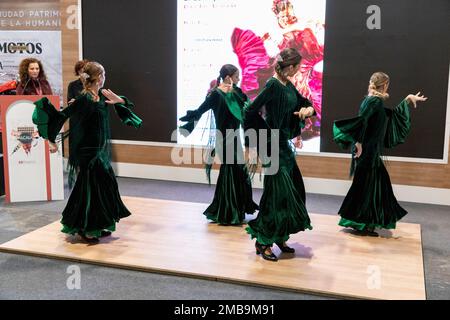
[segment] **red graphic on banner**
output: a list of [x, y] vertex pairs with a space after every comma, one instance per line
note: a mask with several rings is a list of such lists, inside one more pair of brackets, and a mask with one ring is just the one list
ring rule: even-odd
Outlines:
[[[18, 143], [11, 153], [11, 155], [18, 151], [18, 150], [22, 148], [25, 152], [27, 155], [31, 152], [31, 148], [36, 146], [38, 142], [37, 140], [39, 137], [38, 131], [35, 131], [35, 128], [31, 126], [32, 127], [18, 127], [17, 130], [13, 130], [11, 134], [11, 135], [17, 139]], [[33, 141], [35, 141], [34, 145]]]

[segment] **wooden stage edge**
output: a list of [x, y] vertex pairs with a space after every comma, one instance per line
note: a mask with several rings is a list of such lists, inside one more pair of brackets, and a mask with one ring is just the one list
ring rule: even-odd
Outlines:
[[[288, 243], [293, 244], [297, 251], [294, 257], [280, 256], [280, 251], [274, 245], [274, 252], [281, 259], [277, 262], [265, 261], [254, 253], [253, 242], [241, 227], [229, 227], [208, 223], [202, 213], [207, 204], [151, 199], [124, 197], [124, 202], [134, 214], [119, 223], [113, 239], [94, 245], [78, 242], [71, 243], [72, 237], [61, 234], [59, 220], [0, 245], [0, 252], [33, 256], [122, 269], [251, 286], [336, 298], [361, 299], [426, 299], [421, 229], [419, 224], [399, 223], [397, 229], [386, 238], [359, 237], [346, 232], [336, 225], [338, 217], [321, 214], [310, 214], [314, 230], [292, 235]], [[377, 265], [383, 273], [383, 285], [381, 291], [365, 289], [367, 281], [367, 266]], [[182, 254], [172, 254], [179, 248], [173, 248], [176, 237], [187, 241]]]
[[350, 295], [340, 295], [327, 292], [317, 291], [304, 289], [290, 288], [283, 286], [268, 285], [264, 284], [249, 282], [241, 280], [223, 278], [197, 274], [184, 272], [179, 272], [162, 269], [158, 269], [146, 268], [137, 266], [102, 263], [97, 261], [90, 261], [79, 259], [48, 254], [41, 254], [33, 252], [22, 251], [4, 248], [0, 247], [0, 252], [19, 255], [25, 255], [33, 257], [59, 260], [63, 261], [76, 262], [86, 264], [132, 271], [137, 271], [172, 276], [184, 277], [193, 279], [213, 281], [239, 285], [243, 285], [268, 289], [275, 289], [287, 292], [316, 295], [317, 296], [335, 298], [339, 299], [346, 298], [357, 300], [363, 300], [367, 298]]

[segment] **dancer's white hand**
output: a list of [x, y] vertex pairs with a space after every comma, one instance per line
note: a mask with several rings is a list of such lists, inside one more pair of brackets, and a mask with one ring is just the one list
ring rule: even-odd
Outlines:
[[303, 120], [307, 118], [308, 117], [312, 116], [314, 113], [314, 109], [311, 107], [304, 108], [306, 107], [304, 107], [299, 110], [299, 111], [293, 113], [296, 115], [298, 115], [301, 120]]
[[251, 148], [248, 148], [249, 156], [249, 163], [252, 164], [258, 164], [258, 157], [257, 148], [253, 147], [249, 147]]
[[108, 100], [104, 101], [108, 104], [115, 104], [119, 103], [121, 104], [125, 103], [125, 101], [109, 89], [102, 89], [102, 93]]
[[296, 137], [295, 137], [293, 142], [295, 147], [295, 148], [300, 149], [302, 149], [303, 145], [303, 142], [301, 137], [300, 135]]
[[362, 144], [358, 142], [355, 144], [356, 150], [356, 152], [354, 157], [357, 158], [359, 158], [361, 156], [362, 152]]
[[49, 141], [48, 143], [49, 145], [49, 149], [50, 153], [56, 153], [58, 150], [58, 145], [55, 143], [53, 143]]
[[219, 85], [220, 91], [221, 89], [224, 93], [228, 93], [232, 91], [233, 89], [233, 84], [226, 83], [222, 83]]
[[423, 95], [419, 95], [422, 93], [420, 92], [419, 91], [416, 95], [410, 94], [406, 97], [406, 99], [408, 102], [408, 103], [412, 104], [415, 109], [417, 106], [417, 102], [427, 101], [425, 100], [429, 99]]

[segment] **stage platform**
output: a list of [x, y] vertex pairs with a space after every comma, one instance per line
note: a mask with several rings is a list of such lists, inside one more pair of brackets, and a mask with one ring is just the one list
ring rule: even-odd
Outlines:
[[296, 249], [295, 254], [281, 254], [275, 245], [273, 252], [280, 257], [278, 262], [267, 261], [255, 254], [254, 243], [245, 232], [245, 226], [222, 226], [208, 222], [202, 214], [207, 204], [141, 198], [123, 197], [124, 201], [133, 215], [121, 221], [112, 236], [102, 238], [99, 244], [91, 245], [81, 242], [77, 236], [68, 236], [60, 232], [61, 226], [58, 221], [0, 245], [0, 251], [95, 264], [111, 267], [200, 278], [219, 281], [276, 288], [307, 293], [347, 298], [380, 299], [426, 299], [420, 224], [399, 223], [395, 231], [380, 231], [380, 237], [359, 236], [337, 225], [339, 217], [334, 215], [310, 214], [314, 229], [293, 235], [287, 243]]

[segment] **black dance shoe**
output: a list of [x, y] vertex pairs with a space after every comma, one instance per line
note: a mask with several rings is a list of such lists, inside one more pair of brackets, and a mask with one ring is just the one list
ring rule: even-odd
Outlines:
[[353, 234], [359, 236], [366, 236], [367, 234], [367, 230], [365, 229], [361, 230], [354, 227], [351, 227], [352, 233]]
[[295, 251], [295, 249], [290, 247], [286, 245], [286, 246], [282, 243], [276, 243], [276, 244], [280, 249], [282, 252], [287, 253], [294, 253]]
[[366, 229], [365, 231], [364, 229], [364, 234], [368, 236], [375, 237], [379, 237], [379, 234], [376, 232], [375, 231]]
[[270, 246], [259, 244], [261, 243], [255, 242], [256, 252], [257, 255], [261, 254], [264, 259], [270, 261], [278, 261], [278, 258], [272, 253], [270, 254], [266, 254], [266, 249]]
[[95, 244], [99, 243], [99, 239], [95, 237], [90, 238], [83, 234], [84, 233], [78, 232], [78, 235], [85, 241], [90, 244]]
[[106, 237], [111, 235], [112, 233], [111, 231], [103, 230], [102, 229], [100, 237]]

